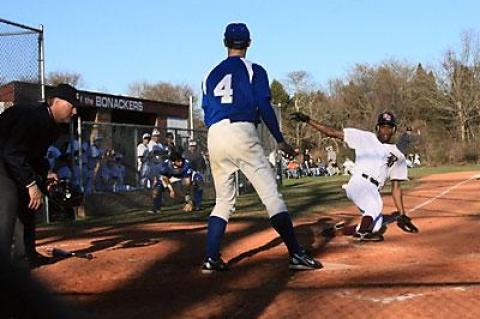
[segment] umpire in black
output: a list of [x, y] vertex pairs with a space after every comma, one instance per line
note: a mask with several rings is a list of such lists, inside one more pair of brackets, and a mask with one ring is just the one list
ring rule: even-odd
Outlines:
[[69, 123], [75, 114], [78, 101], [78, 94], [75, 88], [67, 84], [59, 84], [50, 91], [46, 102], [42, 104], [17, 104], [4, 111], [0, 116], [0, 192], [1, 196], [0, 209], [0, 260], [11, 260], [11, 250], [15, 224], [17, 217], [21, 220], [24, 226], [24, 237], [25, 253], [30, 262], [37, 257], [35, 246], [35, 213], [42, 206], [44, 197], [49, 181], [58, 179], [55, 174], [48, 172], [49, 166], [45, 157], [48, 147], [54, 143], [59, 133], [59, 125], [63, 123]]

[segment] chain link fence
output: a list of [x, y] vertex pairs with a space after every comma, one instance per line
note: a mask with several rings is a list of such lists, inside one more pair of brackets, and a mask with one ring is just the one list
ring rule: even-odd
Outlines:
[[[44, 73], [43, 60], [43, 30], [30, 27], [2, 19], [0, 19], [0, 87], [8, 83], [18, 81], [37, 84], [43, 84]], [[43, 99], [42, 86], [35, 86], [34, 99], [39, 100]], [[29, 89], [28, 95], [21, 92], [15, 92], [15, 96], [20, 98], [23, 96], [33, 96]], [[0, 100], [4, 100], [1, 96]]]
[[[206, 130], [194, 130], [114, 123], [78, 122], [79, 129], [75, 131], [72, 124], [71, 134], [60, 137], [49, 150], [47, 157], [51, 162], [51, 168], [58, 173], [59, 178], [68, 180], [79, 190], [84, 194], [86, 208], [89, 214], [100, 215], [104, 212], [124, 211], [128, 210], [149, 209], [152, 205], [152, 192], [154, 180], [148, 173], [148, 168], [152, 167], [160, 161], [168, 158], [169, 152], [167, 133], [173, 134], [174, 149], [188, 159], [188, 152], [194, 151], [200, 159], [200, 168], [195, 168], [202, 176], [203, 199], [208, 200], [214, 200], [215, 196], [214, 184], [210, 169]], [[262, 124], [258, 128], [267, 159], [272, 152], [276, 154], [275, 143], [268, 130]], [[152, 136], [155, 131], [159, 137], [157, 141], [163, 151], [158, 154], [152, 151], [151, 144], [146, 156], [142, 156], [143, 148], [142, 144], [145, 133]], [[236, 178], [237, 193], [241, 194], [255, 191], [250, 183], [242, 173], [238, 172]], [[194, 141], [196, 146], [189, 145]], [[273, 170], [276, 163], [272, 163]], [[115, 207], [121, 203], [121, 207]]]
[[[208, 163], [207, 140], [206, 131], [196, 130], [195, 131], [175, 128], [163, 128], [151, 126], [134, 125], [115, 123], [104, 123], [82, 122], [79, 136], [75, 136], [72, 142], [78, 151], [77, 164], [79, 168], [82, 188], [87, 193], [111, 191], [129, 191], [150, 186], [141, 184], [141, 164], [139, 160], [138, 148], [142, 141], [142, 135], [158, 132], [160, 137], [158, 142], [166, 149], [168, 144], [166, 138], [167, 132], [173, 133], [175, 150], [181, 153], [187, 152], [190, 141], [195, 140], [198, 152]], [[97, 183], [91, 180], [92, 174], [96, 167], [108, 164], [111, 159], [115, 161], [123, 173], [120, 186], [119, 181], [105, 181], [112, 187], [103, 185], [93, 176]], [[62, 149], [69, 150], [69, 141], [65, 141]], [[162, 159], [168, 159], [168, 150], [161, 154]], [[209, 170], [205, 172], [207, 180], [211, 180]], [[118, 175], [113, 177], [118, 180]]]

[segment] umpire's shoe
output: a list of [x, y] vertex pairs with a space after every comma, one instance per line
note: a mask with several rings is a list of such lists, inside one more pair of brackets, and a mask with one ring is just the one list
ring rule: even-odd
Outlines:
[[215, 272], [228, 270], [228, 266], [220, 257], [216, 259], [209, 257], [207, 257], [204, 261], [201, 271], [204, 274], [211, 274]]
[[316, 260], [304, 251], [305, 252], [298, 253], [292, 254], [294, 255], [290, 258], [289, 265], [289, 269], [292, 270], [312, 270], [319, 269], [323, 268], [323, 266], [320, 262]]

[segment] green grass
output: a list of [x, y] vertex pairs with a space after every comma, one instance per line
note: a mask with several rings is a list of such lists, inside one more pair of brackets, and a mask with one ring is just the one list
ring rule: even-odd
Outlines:
[[[332, 177], [307, 177], [299, 179], [284, 180], [284, 184], [280, 189], [287, 204], [290, 213], [294, 216], [307, 216], [313, 212], [323, 212], [344, 207], [351, 204], [340, 187], [349, 180], [349, 176], [334, 176]], [[208, 200], [204, 203], [205, 209], [199, 212], [183, 212], [180, 205], [167, 207], [158, 214], [151, 214], [144, 211], [134, 211], [113, 216], [91, 218], [74, 222], [78, 226], [86, 226], [112, 224], [179, 221], [205, 221], [214, 205], [214, 200]], [[237, 200], [236, 211], [232, 216], [232, 220], [259, 218], [265, 218], [267, 215], [256, 193], [242, 194]], [[409, 173], [410, 181], [402, 183], [402, 189], [408, 189], [418, 185], [420, 178], [428, 175], [455, 172], [480, 170], [480, 165], [466, 165], [462, 166], [446, 166], [410, 169]], [[390, 190], [389, 182], [382, 192], [387, 194]], [[63, 226], [67, 223], [57, 223], [50, 226]]]

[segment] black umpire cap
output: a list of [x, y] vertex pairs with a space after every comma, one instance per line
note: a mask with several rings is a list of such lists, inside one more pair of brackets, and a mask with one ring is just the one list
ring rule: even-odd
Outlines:
[[60, 84], [53, 88], [48, 93], [48, 97], [51, 98], [55, 97], [66, 101], [73, 105], [75, 107], [77, 107], [79, 103], [79, 95], [77, 90], [72, 86], [68, 84], [62, 83], [64, 84]]

